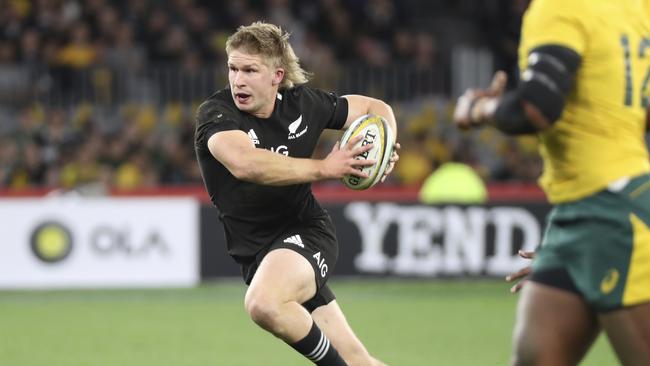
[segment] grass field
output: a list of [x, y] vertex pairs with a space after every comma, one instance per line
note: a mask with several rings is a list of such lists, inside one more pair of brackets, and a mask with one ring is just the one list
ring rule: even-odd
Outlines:
[[[261, 365], [270, 366], [310, 365], [286, 345], [256, 327], [247, 317], [242, 307], [244, 288], [240, 281], [212, 283], [193, 289], [154, 290], [0, 291], [0, 366], [60, 366], [95, 365], [144, 366], [152, 365], [241, 366]], [[516, 298], [508, 293], [508, 285], [500, 281], [405, 281], [383, 280], [361, 281], [342, 280], [331, 284], [350, 322], [372, 353], [393, 366], [410, 365], [506, 365], [510, 351], [510, 337], [513, 324]], [[602, 336], [583, 364], [593, 366], [618, 364]]]

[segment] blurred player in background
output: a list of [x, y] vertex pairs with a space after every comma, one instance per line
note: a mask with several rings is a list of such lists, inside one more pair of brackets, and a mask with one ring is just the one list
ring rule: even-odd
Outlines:
[[469, 90], [459, 99], [455, 113], [455, 121], [462, 129], [489, 124], [508, 134], [538, 133], [545, 166], [540, 182], [554, 207], [548, 219], [548, 225], [543, 242], [534, 260], [529, 281], [523, 288], [519, 302], [514, 337], [513, 365], [575, 365], [582, 359], [601, 329], [605, 331], [621, 363], [625, 365], [650, 365], [650, 166], [644, 135], [648, 122], [648, 88], [650, 77], [650, 0], [533, 0], [524, 16], [519, 56], [521, 79], [516, 90], [503, 94], [505, 74], [498, 72], [489, 90]]
[[[224, 225], [229, 253], [241, 266], [245, 282], [250, 285], [245, 296], [245, 309], [258, 325], [284, 341], [317, 365], [384, 365], [371, 356], [352, 331], [326, 283], [337, 261], [338, 245], [334, 228], [329, 216], [314, 198], [310, 183], [314, 181], [341, 178], [348, 173], [364, 177], [357, 169], [374, 162], [356, 160], [355, 156], [369, 149], [370, 145], [349, 149], [358, 139], [343, 147], [336, 145], [325, 159], [317, 160], [311, 157], [323, 129], [345, 129], [357, 118], [366, 114], [376, 114], [384, 117], [396, 133], [395, 117], [390, 106], [377, 99], [355, 95], [341, 97], [305, 86], [307, 74], [301, 67], [288, 41], [289, 35], [274, 25], [258, 22], [241, 28], [227, 40], [229, 87], [213, 94], [198, 108], [195, 147], [206, 187]], [[395, 152], [386, 173], [390, 173], [398, 157]]]

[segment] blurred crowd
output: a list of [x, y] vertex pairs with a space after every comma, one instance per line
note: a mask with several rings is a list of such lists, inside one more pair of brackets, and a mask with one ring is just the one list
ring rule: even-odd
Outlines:
[[22, 110], [18, 117], [18, 127], [0, 136], [0, 178], [4, 186], [13, 188], [42, 187], [57, 189], [72, 189], [85, 186], [112, 187], [123, 189], [133, 189], [163, 185], [182, 185], [200, 182], [200, 173], [193, 154], [193, 141], [194, 127], [192, 119], [180, 117], [182, 107], [178, 104], [175, 111], [171, 106], [167, 109], [168, 118], [162, 123], [154, 107], [125, 107], [121, 114], [121, 118], [108, 122], [96, 118], [100, 113], [93, 112], [93, 107], [86, 105], [75, 110], [73, 114], [63, 108], [27, 108]]
[[[540, 169], [534, 138], [510, 139], [490, 130], [461, 133], [449, 121], [453, 103], [449, 82], [452, 47], [459, 43], [492, 49], [494, 67], [514, 72], [519, 23], [526, 1], [380, 0], [322, 0], [318, 1], [262, 0], [201, 1], [197, 0], [140, 0], [118, 1], [96, 0], [0, 0], [0, 183], [0, 188], [48, 187], [69, 189], [86, 185], [131, 189], [164, 185], [183, 185], [201, 182], [193, 154], [193, 112], [200, 100], [227, 84], [224, 49], [226, 37], [240, 25], [262, 20], [278, 24], [292, 33], [292, 44], [306, 69], [314, 72], [313, 86], [345, 93], [358, 92], [385, 99], [394, 106], [400, 125], [402, 157], [392, 184], [417, 185], [445, 161], [459, 161], [473, 166], [486, 181], [534, 181]], [[317, 154], [325, 155], [338, 135], [325, 135]]]
[[[117, 115], [105, 120], [112, 114], [89, 104], [83, 104], [74, 109], [35, 107], [23, 108], [17, 116], [17, 127], [0, 134], [0, 179], [2, 186], [12, 188], [41, 187], [71, 189], [89, 185], [122, 189], [133, 189], [166, 185], [200, 184], [201, 178], [194, 156], [193, 145], [194, 124], [193, 111], [197, 105], [173, 103], [161, 109], [151, 105], [125, 105], [118, 110]], [[443, 97], [407, 102], [398, 102], [393, 104], [399, 123], [399, 140], [402, 145], [400, 162], [387, 184], [418, 185], [439, 166], [448, 161], [460, 162], [470, 165], [487, 181], [534, 182], [541, 169], [534, 137], [508, 138], [493, 129], [459, 132], [451, 121], [453, 104]], [[332, 131], [323, 135], [315, 156], [324, 158], [339, 137], [339, 133]]]
[[[138, 0], [122, 1], [92, 0], [1, 0], [0, 5], [0, 64], [4, 81], [0, 82], [0, 96], [19, 101], [35, 96], [48, 97], [48, 101], [59, 102], [61, 93], [70, 97], [63, 101], [76, 102], [88, 96], [94, 97], [93, 102], [108, 103], [119, 87], [119, 96], [132, 97], [134, 93], [143, 93], [137, 88], [145, 83], [148, 67], [183, 69], [180, 78], [189, 79], [179, 82], [200, 83], [202, 79], [188, 77], [205, 68], [225, 65], [224, 45], [227, 37], [240, 25], [262, 20], [278, 24], [292, 33], [292, 43], [303, 64], [315, 73], [325, 87], [333, 74], [339, 71], [341, 63], [358, 63], [364, 66], [380, 67], [402, 62], [420, 68], [431, 68], [435, 61], [436, 43], [431, 33], [407, 26], [417, 10], [407, 5], [408, 1], [381, 0], [355, 1], [326, 0], [318, 1], [265, 0], [259, 1]], [[124, 72], [136, 79], [138, 85], [114, 85]], [[30, 75], [22, 75], [18, 72], [11, 73], [10, 65], [19, 65], [21, 69], [29, 67]], [[177, 80], [168, 80], [175, 89], [182, 87]]]

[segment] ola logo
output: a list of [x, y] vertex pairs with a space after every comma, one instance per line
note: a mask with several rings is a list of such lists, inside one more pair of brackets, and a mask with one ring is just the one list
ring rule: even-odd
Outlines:
[[31, 236], [31, 248], [35, 256], [45, 263], [55, 263], [61, 261], [67, 257], [71, 251], [73, 244], [72, 237], [68, 229], [60, 223], [54, 222], [46, 222], [36, 227]]
[[616, 286], [618, 282], [620, 276], [619, 271], [613, 268], [607, 271], [601, 283], [600, 288], [602, 293], [606, 295], [612, 292]]

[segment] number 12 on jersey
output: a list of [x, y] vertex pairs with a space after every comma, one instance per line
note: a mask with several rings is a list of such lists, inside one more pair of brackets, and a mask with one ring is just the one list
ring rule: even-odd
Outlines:
[[[625, 87], [624, 106], [633, 106], [634, 89], [633, 82], [633, 74], [631, 58], [633, 56], [632, 52], [636, 50], [631, 50], [629, 39], [627, 35], [623, 34], [620, 39], [623, 50], [625, 63]], [[650, 82], [650, 67], [646, 72], [645, 76], [642, 80], [640, 90], [641, 100], [641, 104], [644, 108], [648, 107], [648, 85]], [[639, 42], [638, 51], [634, 56], [638, 55], [638, 58], [644, 58], [646, 55], [646, 51], [650, 50], [650, 38], [644, 38]]]

